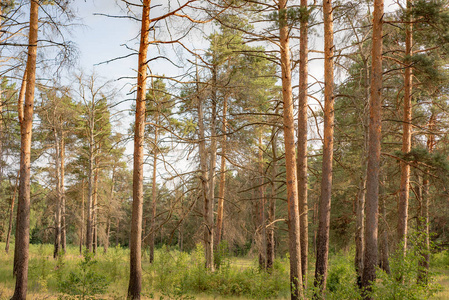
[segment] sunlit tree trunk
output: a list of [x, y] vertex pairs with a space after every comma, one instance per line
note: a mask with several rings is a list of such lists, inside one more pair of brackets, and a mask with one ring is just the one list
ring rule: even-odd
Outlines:
[[[331, 201], [332, 177], [333, 144], [334, 118], [334, 97], [333, 93], [334, 69], [333, 57], [334, 53], [333, 34], [333, 23], [332, 4], [331, 0], [324, 0], [323, 5], [324, 31], [324, 127], [324, 133], [323, 156], [322, 169], [321, 192], [319, 207], [319, 220], [317, 242], [316, 264], [315, 275], [315, 286], [319, 288], [321, 295], [324, 295], [328, 271], [329, 234]], [[318, 298], [318, 290], [314, 295]]]
[[288, 207], [289, 255], [290, 253], [290, 277], [291, 299], [298, 299], [302, 298], [303, 292], [302, 285], [301, 262], [300, 233], [298, 198], [295, 139], [292, 91], [291, 76], [291, 66], [289, 42], [289, 27], [287, 21], [287, 0], [279, 0], [278, 5], [280, 38], [279, 42], [281, 57], [283, 112], [284, 138], [285, 148], [286, 170], [287, 199]]
[[26, 90], [23, 113], [23, 120], [20, 125], [21, 129], [21, 140], [20, 173], [17, 215], [16, 223], [15, 248], [14, 269], [16, 277], [15, 291], [12, 300], [19, 300], [26, 299], [28, 278], [28, 272], [30, 217], [30, 180], [31, 158], [31, 142], [35, 86], [36, 72], [37, 42], [38, 38], [38, 15], [39, 5], [38, 1], [31, 1], [30, 8], [30, 23], [28, 47], [28, 53], [26, 71], [27, 75]]
[[[397, 242], [402, 244], [402, 250], [404, 257], [406, 253], [407, 241], [407, 231], [408, 211], [410, 180], [410, 165], [402, 160], [401, 163], [401, 176], [398, 210]], [[402, 152], [405, 154], [411, 152], [411, 138], [412, 128], [411, 124], [412, 120], [412, 109], [411, 105], [412, 95], [412, 68], [409, 61], [405, 67], [404, 82], [404, 102], [403, 125], [402, 148]], [[406, 17], [406, 27], [405, 36], [406, 34], [405, 56], [410, 58], [412, 54], [412, 25], [410, 17]], [[407, 11], [411, 10], [411, 0], [407, 0]]]
[[372, 283], [376, 278], [376, 267], [378, 260], [378, 208], [379, 186], [379, 174], [381, 142], [381, 131], [382, 75], [382, 19], [384, 12], [384, 5], [383, 0], [374, 0], [373, 28], [372, 49], [371, 93], [370, 94], [370, 111], [369, 130], [368, 153], [366, 200], [365, 215], [366, 213], [365, 230], [364, 265], [362, 276], [362, 287], [366, 292], [363, 294], [365, 299], [372, 299], [369, 295]]
[[149, 20], [151, 0], [143, 0], [139, 55], [138, 63], [137, 86], [135, 122], [134, 143], [133, 186], [133, 197], [131, 227], [130, 248], [130, 275], [127, 299], [141, 299], [142, 276], [141, 257], [142, 233], [143, 197], [143, 184], [144, 142], [144, 138], [146, 114], [145, 109], [147, 68], [148, 35], [150, 27], [150, 20]]

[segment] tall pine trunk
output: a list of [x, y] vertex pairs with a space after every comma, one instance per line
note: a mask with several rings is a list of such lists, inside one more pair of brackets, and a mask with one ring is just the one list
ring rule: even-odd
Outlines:
[[307, 17], [301, 18], [300, 29], [300, 50], [299, 73], [298, 115], [298, 128], [297, 159], [298, 185], [299, 212], [300, 216], [300, 233], [301, 255], [301, 264], [304, 288], [307, 288], [308, 258], [308, 216], [307, 165], [307, 139], [308, 129], [307, 125], [308, 97], [308, 7], [307, 0], [301, 0], [301, 7], [304, 13], [307, 11]]
[[[402, 152], [405, 154], [411, 152], [412, 112], [411, 102], [412, 98], [412, 69], [409, 61], [408, 61], [412, 54], [412, 24], [410, 19], [407, 15], [405, 27], [406, 25], [406, 41], [405, 50], [406, 64], [404, 78], [404, 102], [403, 125], [402, 148]], [[401, 173], [400, 188], [398, 210], [397, 241], [398, 244], [402, 243], [402, 250], [404, 257], [406, 253], [407, 241], [407, 228], [409, 199], [410, 179], [410, 165], [403, 161], [400, 162], [401, 168]], [[407, 0], [407, 13], [411, 8], [411, 0]]]
[[16, 276], [16, 281], [14, 294], [11, 300], [19, 300], [26, 299], [28, 278], [28, 272], [30, 217], [30, 185], [31, 153], [31, 142], [35, 86], [36, 74], [37, 40], [38, 40], [38, 15], [39, 5], [38, 1], [31, 1], [30, 8], [30, 23], [26, 72], [27, 76], [23, 113], [23, 120], [20, 125], [21, 131], [20, 179], [19, 180], [19, 187], [15, 242], [14, 272]]
[[372, 284], [376, 278], [376, 268], [378, 260], [378, 208], [379, 186], [380, 153], [381, 147], [381, 131], [382, 87], [382, 29], [384, 9], [384, 5], [383, 0], [374, 0], [373, 28], [372, 49], [371, 93], [370, 91], [370, 111], [369, 130], [368, 153], [366, 199], [365, 216], [366, 214], [365, 230], [364, 263], [362, 277], [362, 287], [364, 291], [363, 295], [365, 299], [372, 299], [369, 295]]
[[[319, 207], [319, 220], [317, 242], [316, 264], [314, 285], [319, 288], [321, 294], [324, 295], [328, 270], [329, 234], [330, 218], [331, 200], [332, 178], [333, 142], [334, 120], [334, 97], [333, 92], [334, 68], [333, 57], [334, 53], [333, 36], [333, 23], [332, 4], [331, 0], [324, 0], [323, 5], [324, 31], [324, 127], [324, 133], [323, 156], [322, 169], [321, 192]], [[318, 292], [317, 290], [314, 297], [318, 297]]]
[[283, 112], [284, 138], [285, 148], [286, 170], [287, 195], [288, 211], [289, 250], [290, 258], [290, 281], [291, 299], [301, 299], [303, 294], [302, 284], [301, 263], [300, 230], [297, 179], [295, 139], [292, 91], [291, 74], [291, 66], [289, 42], [289, 28], [287, 20], [287, 0], [280, 0], [278, 4], [280, 39], [280, 49], [281, 57]]
[[141, 256], [142, 234], [143, 196], [143, 188], [144, 138], [146, 114], [145, 108], [147, 68], [148, 35], [150, 27], [150, 20], [149, 20], [151, 0], [143, 0], [140, 43], [138, 62], [137, 87], [136, 104], [134, 141], [133, 172], [133, 197], [131, 226], [130, 249], [130, 275], [127, 299], [141, 299], [142, 277]]

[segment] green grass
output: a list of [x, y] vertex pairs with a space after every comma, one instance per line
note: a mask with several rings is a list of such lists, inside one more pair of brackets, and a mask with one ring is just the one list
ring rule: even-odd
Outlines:
[[[207, 272], [204, 268], [203, 248], [199, 246], [190, 254], [164, 248], [156, 250], [155, 264], [149, 263], [145, 254], [143, 261], [143, 278], [142, 287], [143, 299], [274, 299], [289, 299], [288, 271], [289, 267], [287, 258], [276, 260], [272, 275], [259, 271], [256, 259], [224, 256], [220, 267], [215, 273]], [[53, 245], [30, 245], [29, 277], [29, 298], [38, 300], [43, 299], [64, 299], [63, 291], [70, 292], [75, 289], [74, 274], [82, 274], [82, 261], [86, 261], [76, 247], [69, 247], [67, 252], [60, 260], [53, 260]], [[129, 271], [129, 249], [110, 248], [107, 254], [103, 254], [103, 249], [99, 247], [99, 252], [94, 259], [96, 262], [88, 264], [87, 272], [107, 284], [107, 290], [101, 295], [97, 295], [96, 299], [125, 299], [128, 285]], [[332, 255], [330, 259], [326, 299], [357, 299], [359, 293], [355, 287], [352, 253]], [[433, 280], [442, 287], [431, 299], [449, 299], [449, 268], [444, 269], [440, 266], [449, 266], [449, 253], [445, 252], [432, 257], [432, 270], [435, 275]], [[14, 280], [12, 276], [13, 248], [9, 254], [4, 254], [4, 242], [0, 244], [0, 300], [9, 299], [12, 295], [14, 287]], [[313, 291], [313, 261], [310, 265], [308, 297]]]

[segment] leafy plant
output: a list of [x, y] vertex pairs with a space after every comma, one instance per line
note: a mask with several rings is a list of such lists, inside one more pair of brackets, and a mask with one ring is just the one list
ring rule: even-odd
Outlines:
[[93, 260], [93, 254], [87, 251], [87, 248], [83, 254], [83, 260], [78, 265], [78, 269], [71, 272], [66, 280], [61, 280], [59, 286], [59, 292], [71, 295], [64, 299], [97, 299], [94, 295], [105, 293], [109, 284], [105, 277], [97, 272], [93, 268], [97, 261]]

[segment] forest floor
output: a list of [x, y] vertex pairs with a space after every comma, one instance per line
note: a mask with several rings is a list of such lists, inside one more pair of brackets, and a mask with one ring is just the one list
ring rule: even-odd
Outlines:
[[[257, 260], [245, 257], [222, 257], [222, 267], [215, 273], [204, 272], [203, 248], [199, 247], [189, 254], [173, 250], [168, 251], [160, 249], [156, 252], [155, 263], [150, 265], [145, 255], [143, 261], [143, 299], [176, 299], [180, 300], [197, 299], [233, 299], [237, 300], [252, 299], [288, 299], [289, 286], [288, 279], [288, 262], [286, 258], [276, 260], [273, 275], [258, 271]], [[29, 275], [29, 299], [35, 300], [54, 299], [83, 299], [70, 297], [83, 289], [85, 296], [97, 294], [102, 296], [87, 299], [125, 299], [129, 269], [128, 262], [129, 250], [120, 248], [110, 248], [106, 255], [101, 248], [95, 258], [80, 255], [77, 247], [70, 247], [65, 255], [57, 260], [52, 257], [52, 245], [31, 245]], [[352, 255], [350, 253], [330, 256], [327, 299], [357, 299], [358, 292], [355, 287]], [[5, 243], [0, 243], [0, 279], [0, 300], [10, 299], [14, 289], [14, 280], [12, 276], [13, 248], [9, 254], [3, 254]], [[432, 265], [434, 280], [441, 288], [430, 299], [449, 299], [449, 253], [443, 253]], [[313, 263], [310, 264], [309, 286], [312, 286], [313, 272]], [[414, 280], [404, 290], [413, 289]], [[408, 296], [393, 299], [408, 299]], [[425, 296], [412, 299], [427, 299]], [[391, 299], [387, 295], [381, 299]], [[386, 295], [390, 291], [383, 291]]]

